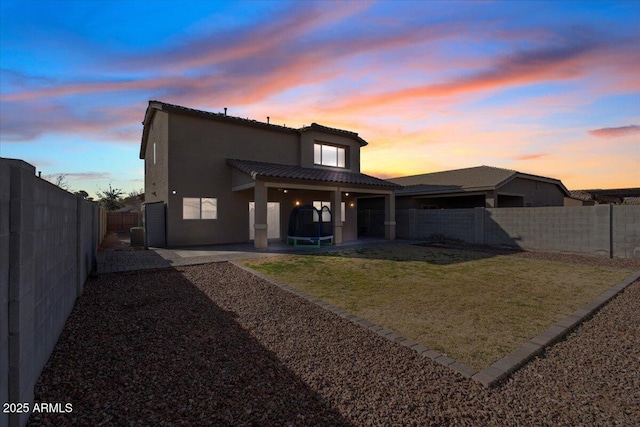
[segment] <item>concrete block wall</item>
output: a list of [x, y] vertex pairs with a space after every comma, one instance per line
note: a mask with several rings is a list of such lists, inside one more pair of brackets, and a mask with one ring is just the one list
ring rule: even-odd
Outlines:
[[35, 259], [34, 270], [34, 343], [34, 366], [44, 366], [54, 346], [77, 297], [76, 281], [78, 272], [77, 249], [78, 197], [59, 189], [46, 181], [37, 179], [35, 183], [36, 192], [34, 200], [35, 208], [35, 220], [33, 226], [36, 242], [34, 250]]
[[445, 209], [439, 210], [423, 210], [407, 209], [397, 211], [397, 222], [398, 238], [411, 239], [424, 239], [437, 234], [475, 244], [500, 245], [516, 247], [528, 250], [553, 251], [612, 257], [640, 257], [640, 206], [626, 206], [597, 205], [573, 207]]
[[[77, 295], [81, 295], [83, 291], [85, 279], [96, 267], [95, 251], [106, 234], [106, 211], [92, 203], [89, 203], [79, 198], [76, 200], [78, 216], [77, 227], [79, 231], [77, 234], [78, 240], [76, 245], [78, 262]], [[105, 223], [101, 222], [105, 219]]]
[[494, 245], [509, 245], [519, 247], [523, 249], [580, 253], [603, 256], [609, 256], [610, 252], [609, 227], [610, 221], [610, 205], [598, 205], [589, 207], [563, 207], [486, 209], [485, 222], [485, 244]]
[[[35, 168], [22, 160], [0, 159], [0, 317], [0, 397], [2, 402], [33, 402], [34, 385], [50, 355], [87, 277], [95, 262], [96, 250], [100, 240], [99, 225], [100, 212], [98, 207], [35, 176]], [[0, 425], [22, 426], [27, 423], [29, 414], [2, 414], [0, 416]]]
[[419, 239], [425, 239], [437, 234], [443, 235], [449, 238], [469, 242], [473, 242], [475, 238], [475, 216], [474, 209], [449, 209], [445, 210], [415, 210], [416, 213], [414, 238]]
[[[35, 266], [34, 251], [35, 239], [33, 227], [34, 218], [35, 168], [23, 162], [16, 161], [10, 164], [10, 215], [9, 222], [10, 226], [9, 269], [9, 297], [8, 302], [9, 314], [8, 323], [9, 327], [8, 394], [9, 402], [33, 402], [33, 384], [35, 383], [34, 356], [34, 319], [33, 312], [34, 304]], [[23, 425], [29, 415], [21, 414], [9, 414], [9, 425]]]
[[[10, 168], [0, 164], [0, 404], [9, 401], [9, 287], [10, 269], [9, 261], [10, 245], [10, 184], [11, 174]], [[0, 411], [0, 426], [5, 426], [9, 424], [9, 415]]]
[[631, 205], [627, 206], [623, 205], [619, 206], [612, 206], [612, 245], [613, 257], [628, 258], [640, 258], [640, 206]]
[[98, 219], [99, 223], [98, 236], [98, 240], [99, 244], [103, 240], [107, 233], [107, 211], [101, 207], [99, 209]]

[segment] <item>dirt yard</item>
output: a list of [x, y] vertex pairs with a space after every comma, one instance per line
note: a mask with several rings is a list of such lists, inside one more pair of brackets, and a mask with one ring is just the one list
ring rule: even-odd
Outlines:
[[480, 425], [635, 425], [640, 418], [640, 283], [636, 282], [561, 343], [556, 344], [497, 389], [488, 390], [430, 360], [225, 262], [181, 268], [102, 275], [89, 280], [69, 319], [57, 345], [35, 388], [35, 401], [72, 403], [72, 414], [34, 414], [29, 425], [259, 425], [263, 426]]

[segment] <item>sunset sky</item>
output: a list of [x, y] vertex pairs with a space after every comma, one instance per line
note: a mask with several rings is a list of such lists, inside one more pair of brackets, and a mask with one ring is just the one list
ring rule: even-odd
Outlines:
[[144, 113], [149, 99], [217, 112], [227, 106], [229, 114], [298, 128], [313, 122], [357, 132], [370, 144], [362, 150], [362, 172], [385, 178], [483, 165], [488, 165], [561, 179], [568, 189], [640, 187], [640, 2], [516, 1], [313, 2], [143, 1], [0, 1], [0, 156], [26, 160], [47, 176], [65, 174], [71, 190], [84, 190], [93, 195], [110, 184], [127, 192], [143, 188], [143, 161], [138, 158]]

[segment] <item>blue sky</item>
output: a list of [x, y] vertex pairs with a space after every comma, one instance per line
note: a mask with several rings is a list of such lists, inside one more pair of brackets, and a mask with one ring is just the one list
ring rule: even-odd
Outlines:
[[640, 187], [640, 2], [499, 2], [485, 1], [463, 2], [335, 2], [35, 1], [0, 1], [0, 156], [27, 160], [46, 176], [66, 174], [70, 188], [94, 193], [110, 184], [127, 192], [143, 188], [143, 163], [138, 157], [144, 111], [150, 98], [214, 112], [228, 106], [230, 114], [299, 128], [314, 122], [357, 132], [370, 143], [362, 152], [362, 172], [388, 178], [485, 164], [561, 179], [569, 189]]

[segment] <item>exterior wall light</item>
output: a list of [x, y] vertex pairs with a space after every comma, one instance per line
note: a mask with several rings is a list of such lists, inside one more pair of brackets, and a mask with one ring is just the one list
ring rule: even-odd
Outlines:
[[173, 190], [172, 193], [173, 195], [177, 194], [176, 190]]
[[300, 201], [295, 201], [295, 205], [298, 206], [300, 205]]

